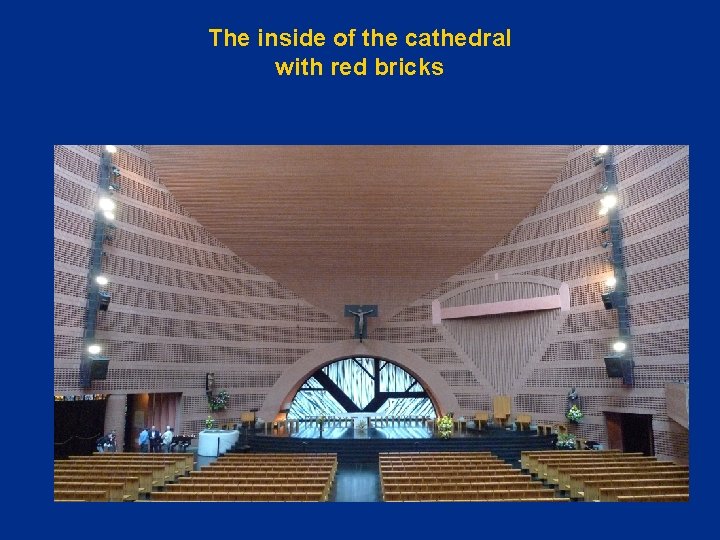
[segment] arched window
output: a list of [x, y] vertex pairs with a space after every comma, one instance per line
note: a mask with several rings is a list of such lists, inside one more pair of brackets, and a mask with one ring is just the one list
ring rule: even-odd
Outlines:
[[340, 416], [350, 413], [361, 412], [373, 413], [382, 416], [420, 416], [435, 417], [435, 409], [426, 391], [414, 377], [398, 366], [386, 360], [366, 357], [355, 357], [337, 361], [322, 368], [305, 381], [297, 393], [288, 412], [288, 418], [314, 417], [323, 415]]

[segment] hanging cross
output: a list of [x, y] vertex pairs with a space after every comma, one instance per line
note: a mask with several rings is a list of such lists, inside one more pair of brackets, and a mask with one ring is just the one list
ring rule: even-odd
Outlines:
[[362, 339], [367, 336], [367, 327], [365, 319], [366, 316], [377, 317], [378, 312], [377, 305], [345, 305], [345, 316], [355, 316], [355, 333], [354, 337], [358, 338], [362, 344]]

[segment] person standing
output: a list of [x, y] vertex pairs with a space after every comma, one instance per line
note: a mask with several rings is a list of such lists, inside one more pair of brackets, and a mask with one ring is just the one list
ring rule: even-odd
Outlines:
[[140, 433], [138, 441], [140, 448], [141, 453], [147, 453], [149, 449], [149, 434], [147, 428], [143, 427], [142, 431]]
[[172, 443], [173, 437], [173, 432], [171, 427], [167, 426], [165, 431], [162, 436], [162, 443], [164, 447], [164, 452], [170, 452], [170, 447]]
[[160, 431], [153, 425], [149, 433], [150, 451], [151, 453], [155, 453], [160, 452], [160, 446], [162, 442], [162, 436]]
[[116, 430], [112, 430], [109, 434], [106, 435], [104, 445], [104, 452], [116, 452], [116, 436], [117, 438]]

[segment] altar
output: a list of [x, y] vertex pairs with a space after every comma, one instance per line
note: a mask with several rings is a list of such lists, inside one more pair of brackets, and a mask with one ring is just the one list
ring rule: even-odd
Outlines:
[[234, 430], [212, 429], [207, 429], [200, 432], [198, 436], [198, 448], [197, 452], [198, 456], [211, 457], [216, 457], [223, 453], [227, 452], [239, 439], [239, 430]]

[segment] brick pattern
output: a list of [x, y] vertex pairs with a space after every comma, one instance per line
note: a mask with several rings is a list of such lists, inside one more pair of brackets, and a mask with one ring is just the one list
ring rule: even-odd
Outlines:
[[[116, 226], [105, 246], [103, 269], [108, 276], [113, 300], [108, 311], [99, 314], [97, 334], [111, 360], [107, 380], [93, 382], [92, 392], [109, 393], [111, 399], [125, 399], [124, 393], [182, 392], [177, 431], [197, 434], [209, 412], [204, 390], [205, 372], [215, 372], [217, 389], [227, 389], [231, 396], [229, 409], [214, 415], [220, 419], [238, 417], [241, 411], [260, 407], [268, 391], [286, 368], [319, 345], [352, 337], [349, 330], [334, 323], [327, 314], [309, 305], [296, 295], [232, 253], [190, 216], [163, 186], [142, 146], [120, 146], [112, 161], [120, 170]], [[57, 394], [82, 394], [78, 376], [85, 313], [87, 278], [101, 148], [97, 146], [56, 146], [54, 155], [55, 233], [55, 345], [54, 387]], [[116, 430], [125, 424], [114, 416], [105, 422]]]
[[[540, 346], [521, 368], [514, 368], [511, 389], [514, 411], [532, 413], [534, 422], [564, 422], [565, 396], [571, 385], [579, 389], [586, 418], [571, 429], [581, 436], [606, 443], [603, 410], [653, 414], [656, 454], [682, 462], [688, 459], [687, 432], [666, 417], [664, 391], [666, 382], [688, 379], [689, 331], [689, 149], [684, 146], [615, 146], [636, 369], [636, 386], [630, 390], [606, 376], [603, 360], [617, 329], [614, 312], [605, 310], [599, 297], [610, 269], [599, 230], [606, 222], [598, 216], [600, 169], [592, 165], [593, 146], [575, 146], [558, 178], [535, 209], [490, 251], [372, 331], [370, 338], [391, 342], [420, 356], [448, 382], [463, 414], [492, 408], [492, 396], [480, 358], [469, 358], [468, 349], [431, 324], [430, 302], [447, 294], [461, 302], [475, 294], [489, 302], [524, 289], [505, 285], [460, 295], [452, 292], [509, 275], [569, 284], [572, 310], [548, 328]], [[261, 407], [269, 388], [296, 360], [321, 345], [351, 338], [351, 332], [236, 255], [199, 225], [165, 188], [142, 146], [122, 146], [112, 160], [121, 169], [116, 228], [107, 244], [103, 265], [111, 280], [111, 309], [99, 317], [98, 333], [112, 357], [108, 380], [95, 382], [92, 392], [123, 393], [182, 392], [177, 429], [189, 433], [201, 430], [208, 410], [204, 393], [204, 373], [214, 371], [219, 385], [229, 387], [232, 405], [219, 418], [237, 416], [240, 411]], [[101, 146], [59, 146], [55, 148], [55, 374], [55, 393], [80, 394], [78, 370], [85, 307], [86, 277]]]
[[[387, 335], [401, 322], [406, 336], [416, 336], [407, 328], [414, 317], [418, 328], [432, 329], [428, 310], [431, 301], [450, 295], [461, 288], [508, 276], [536, 276], [569, 284], [572, 308], [558, 327], [548, 330], [543, 351], [531, 358], [526, 369], [517, 376], [511, 392], [514, 411], [531, 413], [535, 422], [564, 423], [568, 389], [575, 385], [583, 396], [584, 420], [570, 428], [580, 436], [608, 444], [603, 410], [653, 415], [655, 454], [681, 462], [688, 461], [687, 431], [666, 418], [665, 383], [689, 380], [689, 148], [685, 146], [615, 146], [619, 192], [619, 205], [624, 238], [636, 380], [634, 389], [623, 388], [619, 379], [607, 378], [603, 360], [617, 334], [616, 312], [604, 309], [600, 296], [605, 290], [604, 280], [612, 270], [601, 244], [606, 238], [600, 231], [607, 221], [597, 214], [600, 196], [596, 191], [602, 181], [601, 169], [592, 165], [593, 146], [575, 146], [561, 174], [534, 211], [483, 257], [464, 268], [395, 316], [377, 335]], [[474, 391], [464, 384], [473, 368], [483, 372], [490, 367], [477, 364], [499, 360], [464, 353], [481, 337], [482, 327], [477, 325], [477, 335], [442, 341], [405, 343], [423, 358], [437, 358], [437, 351], [455, 352], [456, 361], [439, 365], [440, 373], [452, 387], [463, 385], [454, 392], [461, 409], [457, 414], [471, 414], [476, 410], [491, 410], [491, 388], [479, 383]], [[517, 292], [508, 291], [505, 299], [519, 298]]]

